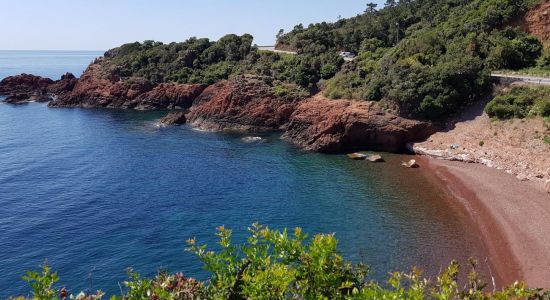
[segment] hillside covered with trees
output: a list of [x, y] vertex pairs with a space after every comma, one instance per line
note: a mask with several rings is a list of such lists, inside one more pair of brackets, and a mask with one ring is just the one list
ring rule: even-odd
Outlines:
[[[122, 78], [141, 77], [155, 83], [170, 82], [211, 84], [235, 75], [250, 74], [262, 76], [268, 83], [285, 88], [280, 93], [286, 93], [289, 85], [311, 93], [321, 88], [328, 97], [379, 101], [385, 107], [403, 116], [422, 119], [437, 120], [444, 118], [465, 104], [487, 94], [491, 88], [490, 71], [500, 69], [519, 69], [537, 66], [548, 69], [548, 53], [538, 39], [510, 26], [512, 22], [527, 12], [538, 1], [534, 0], [388, 0], [382, 9], [367, 3], [365, 12], [355, 17], [331, 23], [311, 24], [307, 28], [300, 24], [288, 33], [279, 32], [277, 48], [297, 51], [297, 55], [284, 54], [261, 51], [254, 47], [252, 35], [228, 35], [215, 42], [204, 39], [192, 38], [182, 43], [163, 44], [151, 41], [127, 44], [107, 52], [101, 63], [106, 74]], [[358, 54], [353, 62], [345, 62], [338, 54], [341, 50]]]

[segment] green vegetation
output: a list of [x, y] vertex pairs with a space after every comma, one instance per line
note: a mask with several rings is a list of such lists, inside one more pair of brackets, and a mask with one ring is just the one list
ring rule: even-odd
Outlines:
[[[170, 82], [210, 84], [237, 75], [248, 74], [270, 77], [272, 82], [297, 85], [314, 92], [321, 86], [329, 98], [347, 98], [383, 101], [386, 107], [392, 107], [403, 116], [437, 120], [456, 112], [465, 104], [485, 95], [490, 91], [490, 71], [502, 69], [517, 70], [529, 68], [546, 71], [550, 65], [550, 49], [544, 49], [540, 41], [508, 25], [537, 1], [531, 0], [434, 0], [399, 1], [387, 0], [384, 8], [377, 10], [376, 4], [368, 4], [364, 13], [352, 18], [340, 20], [334, 23], [311, 24], [307, 28], [300, 24], [287, 34], [281, 30], [277, 35], [277, 48], [297, 51], [297, 55], [260, 51], [252, 45], [253, 38], [249, 35], [228, 35], [215, 42], [204, 39], [192, 38], [182, 43], [163, 44], [151, 41], [127, 44], [107, 52], [101, 64], [107, 75], [117, 78], [144, 78], [154, 83]], [[357, 54], [356, 60], [347, 63], [338, 55], [338, 51], [349, 51]], [[284, 88], [278, 87], [280, 93], [285, 94]]]
[[275, 80], [296, 84], [306, 88], [311, 87], [321, 79], [332, 77], [344, 62], [336, 53], [330, 53], [316, 56], [310, 55], [302, 55], [298, 56], [261, 51], [252, 46], [253, 37], [248, 34], [240, 36], [229, 34], [214, 42], [204, 39], [192, 38], [182, 43], [173, 43], [166, 45], [159, 42], [149, 41], [126, 44], [105, 53], [105, 59], [101, 62], [102, 68], [106, 76], [118, 78], [143, 78], [155, 83], [171, 82], [188, 83], [198, 83], [208, 85], [235, 75], [250, 74], [270, 77]]
[[505, 27], [511, 20], [521, 15], [533, 2], [525, 0], [478, 0], [470, 1], [448, 0], [444, 1], [421, 0], [417, 1], [388, 1], [383, 9], [378, 11], [371, 4], [363, 15], [331, 24], [324, 23], [312, 25], [305, 29], [297, 27], [291, 32], [280, 37], [279, 44], [285, 48], [293, 48], [302, 53], [323, 53], [327, 51], [347, 50], [358, 53], [357, 59], [345, 67], [324, 86], [327, 97], [336, 98], [341, 97], [385, 101], [399, 108], [402, 115], [432, 119], [441, 119], [454, 112], [466, 103], [486, 93], [490, 89], [489, 75], [491, 70], [504, 68], [517, 69], [535, 65], [542, 51], [542, 45], [537, 39], [515, 29]]
[[534, 116], [550, 117], [550, 87], [536, 86], [517, 86], [499, 93], [486, 107], [485, 110], [490, 117], [495, 117], [499, 119], [522, 118]]
[[[367, 280], [368, 269], [365, 265], [345, 261], [337, 251], [337, 241], [334, 235], [319, 234], [310, 239], [298, 228], [291, 234], [285, 230], [281, 232], [255, 224], [249, 230], [249, 237], [244, 245], [233, 245], [231, 231], [223, 227], [218, 228], [219, 246], [217, 252], [207, 250], [206, 245], [198, 245], [194, 239], [188, 241], [189, 251], [195, 254], [204, 264], [205, 269], [210, 272], [210, 278], [202, 283], [179, 274], [172, 275], [162, 272], [152, 279], [141, 278], [137, 273], [130, 271], [129, 278], [121, 289], [122, 295], [109, 298], [112, 299], [296, 299], [472, 299], [488, 300], [493, 299], [550, 299], [550, 293], [528, 288], [523, 283], [516, 283], [499, 291], [493, 292], [486, 291], [487, 285], [482, 282], [475, 270], [476, 266], [475, 260], [470, 262], [472, 269], [466, 282], [460, 285], [457, 279], [460, 271], [459, 265], [455, 261], [433, 281], [422, 277], [420, 271], [415, 268], [409, 273], [394, 272], [385, 284]], [[49, 267], [45, 266], [42, 272], [29, 272], [25, 278], [30, 284], [32, 291], [32, 299], [51, 300], [67, 297], [69, 292], [65, 288], [59, 289], [55, 286], [58, 279], [56, 274], [51, 272]], [[101, 299], [105, 294], [100, 291], [92, 294], [79, 293], [70, 299]]]

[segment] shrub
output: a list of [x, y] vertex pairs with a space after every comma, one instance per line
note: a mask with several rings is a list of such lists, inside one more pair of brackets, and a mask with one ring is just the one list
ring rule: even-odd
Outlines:
[[521, 86], [519, 87], [514, 87], [508, 91], [502, 92], [487, 104], [485, 110], [490, 117], [495, 117], [501, 119], [520, 118], [524, 118], [528, 116], [539, 116], [546, 117], [550, 116], [550, 87], [537, 87]]
[[[240, 245], [232, 243], [232, 231], [223, 227], [218, 227], [219, 251], [209, 251], [205, 245], [199, 245], [194, 239], [188, 240], [188, 250], [196, 255], [203, 263], [206, 270], [210, 272], [210, 278], [202, 283], [179, 274], [171, 275], [162, 271], [153, 279], [142, 278], [136, 273], [130, 270], [128, 280], [124, 282], [125, 288], [120, 296], [113, 296], [109, 299], [168, 299], [317, 299], [466, 299], [470, 300], [513, 299], [527, 298], [532, 299], [550, 299], [550, 293], [528, 288], [522, 283], [517, 282], [499, 291], [493, 293], [485, 291], [486, 285], [480, 279], [476, 271], [477, 262], [470, 260], [471, 271], [465, 285], [457, 283], [460, 270], [459, 263], [453, 262], [433, 281], [423, 278], [420, 270], [415, 268], [409, 273], [393, 272], [386, 284], [365, 280], [369, 269], [361, 263], [353, 263], [344, 260], [337, 250], [337, 240], [333, 234], [318, 234], [311, 239], [298, 228], [291, 232], [273, 230], [255, 223], [249, 229], [249, 236], [246, 243]], [[31, 285], [33, 298], [41, 300], [58, 299], [57, 290], [52, 287], [58, 278], [46, 265], [41, 272], [29, 272], [26, 278]], [[94, 294], [81, 293], [75, 296], [71, 295], [71, 299], [86, 300], [101, 299], [104, 294], [99, 291]], [[58, 291], [61, 298], [66, 297], [67, 291], [63, 289]]]

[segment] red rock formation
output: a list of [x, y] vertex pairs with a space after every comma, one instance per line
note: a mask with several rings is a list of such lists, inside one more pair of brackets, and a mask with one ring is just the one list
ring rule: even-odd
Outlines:
[[208, 87], [203, 92], [194, 102], [187, 117], [190, 124], [209, 130], [247, 130], [247, 131], [280, 129], [286, 124], [300, 99], [294, 99], [275, 96], [270, 86], [260, 79], [249, 77], [241, 77], [230, 80], [222, 81]]
[[536, 36], [544, 42], [550, 41], [550, 0], [542, 0], [539, 4], [532, 8], [516, 25], [526, 32]]
[[430, 124], [424, 122], [405, 119], [385, 112], [375, 102], [344, 100], [331, 100], [320, 97], [314, 97], [301, 103], [291, 117], [283, 138], [307, 150], [330, 153], [338, 153], [357, 150], [374, 150], [396, 152], [404, 151], [407, 143], [423, 139], [434, 130]]
[[42, 91], [46, 92], [48, 86], [54, 82], [54, 81], [50, 79], [23, 73], [24, 74], [4, 78], [0, 83], [0, 93], [4, 94], [33, 91], [33, 90]]
[[145, 79], [138, 79], [134, 78], [124, 81], [119, 78], [112, 78], [102, 73], [101, 65], [96, 63], [89, 66], [86, 71], [78, 81], [71, 92], [64, 95], [60, 95], [56, 100], [50, 103], [50, 107], [101, 107], [131, 109], [147, 110], [154, 109], [165, 109], [188, 108], [196, 97], [201, 93], [204, 88], [200, 85], [170, 84], [162, 84], [155, 86]]
[[166, 126], [177, 125], [181, 125], [186, 123], [186, 119], [185, 114], [184, 112], [171, 112], [164, 117], [159, 120], [159, 123]]
[[73, 87], [77, 80], [72, 74], [68, 73], [62, 76], [61, 80], [56, 81], [38, 76], [28, 74], [24, 74], [8, 77], [4, 79], [0, 82], [0, 95], [6, 95], [8, 96], [5, 101], [9, 103], [15, 103], [27, 101], [49, 101], [52, 94], [62, 94], [70, 91]]
[[164, 108], [169, 109], [177, 109], [188, 108], [192, 105], [194, 100], [199, 96], [204, 89], [204, 86], [199, 85], [175, 84], [170, 83], [166, 84], [161, 84], [157, 86], [152, 90], [146, 93], [140, 95], [132, 102], [136, 102], [139, 104], [134, 108], [144, 110]]
[[61, 95], [65, 95], [66, 93], [71, 92], [78, 81], [78, 79], [71, 73], [67, 73], [64, 75], [62, 75], [61, 79], [48, 86], [48, 92], [52, 94], [57, 96]]

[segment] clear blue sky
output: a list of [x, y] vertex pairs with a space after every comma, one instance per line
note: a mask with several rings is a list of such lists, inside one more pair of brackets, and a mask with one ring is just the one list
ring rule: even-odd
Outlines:
[[339, 16], [346, 17], [353, 16], [363, 11], [368, 1], [350, 0], [155, 0], [0, 0], [0, 50], [105, 50], [127, 42], [141, 41], [151, 39], [167, 42], [184, 40], [191, 36], [204, 37], [216, 39], [227, 33], [251, 33], [255, 38], [255, 43], [262, 45], [269, 45], [274, 43], [276, 33], [282, 28], [288, 30], [298, 23], [308, 24], [323, 21], [335, 21]]

